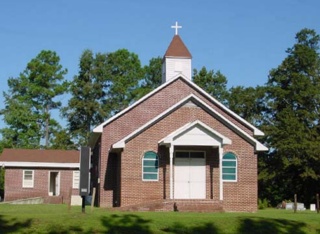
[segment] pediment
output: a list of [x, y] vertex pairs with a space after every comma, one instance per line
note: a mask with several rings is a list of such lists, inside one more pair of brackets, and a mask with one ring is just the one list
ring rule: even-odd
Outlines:
[[178, 146], [222, 146], [227, 144], [231, 144], [231, 140], [205, 124], [198, 120], [191, 123], [189, 123], [175, 131], [170, 134], [161, 140], [160, 139], [159, 144], [167, 145], [170, 144]]

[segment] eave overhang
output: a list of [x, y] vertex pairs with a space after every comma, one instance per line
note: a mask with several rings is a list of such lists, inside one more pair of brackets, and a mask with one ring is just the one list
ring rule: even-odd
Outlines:
[[4, 167], [4, 168], [8, 167], [23, 168], [70, 168], [79, 169], [80, 167], [80, 163], [54, 163], [36, 162], [24, 162], [6, 161], [0, 161], [0, 166]]
[[164, 83], [154, 90], [140, 99], [136, 102], [129, 106], [125, 109], [107, 120], [93, 129], [94, 134], [95, 133], [102, 133], [103, 131], [103, 127], [126, 113], [153, 95], [173, 82], [178, 79], [183, 79], [183, 81], [187, 83], [208, 99], [218, 106], [224, 111], [228, 114], [236, 119], [242, 124], [253, 131], [253, 135], [256, 136], [264, 136], [264, 133], [260, 130], [248, 122], [232, 111], [225, 106], [217, 100], [207, 93], [201, 88], [194, 83], [182, 74], [179, 74], [174, 77], [165, 83]]
[[190, 101], [195, 103], [227, 126], [245, 139], [251, 144], [255, 146], [255, 151], [268, 151], [268, 148], [262, 144], [253, 137], [237, 126], [218, 112], [211, 107], [199, 98], [193, 94], [186, 97], [179, 102], [169, 108], [165, 111], [148, 122], [119, 141], [113, 144], [112, 147], [114, 149], [123, 149], [128, 141], [132, 139], [148, 128], [168, 115], [183, 105]]

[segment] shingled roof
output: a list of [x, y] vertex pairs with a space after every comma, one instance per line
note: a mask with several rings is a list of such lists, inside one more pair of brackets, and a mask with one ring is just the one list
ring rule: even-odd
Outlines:
[[74, 150], [51, 150], [29, 149], [4, 149], [3, 152], [0, 157], [0, 161], [3, 162], [23, 162], [56, 163], [79, 163], [80, 151]]
[[172, 40], [164, 56], [165, 57], [175, 57], [188, 58], [192, 58], [192, 56], [191, 54], [183, 42], [179, 35], [175, 35]]

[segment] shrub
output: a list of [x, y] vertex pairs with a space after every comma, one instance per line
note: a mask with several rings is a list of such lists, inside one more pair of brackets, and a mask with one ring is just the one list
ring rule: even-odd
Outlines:
[[269, 207], [269, 202], [265, 197], [262, 201], [259, 197], [258, 202], [258, 209], [264, 209]]

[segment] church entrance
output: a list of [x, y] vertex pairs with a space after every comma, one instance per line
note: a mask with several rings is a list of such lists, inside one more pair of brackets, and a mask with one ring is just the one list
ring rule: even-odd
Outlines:
[[206, 183], [205, 160], [205, 152], [197, 151], [175, 151], [174, 172], [174, 199], [206, 199]]

